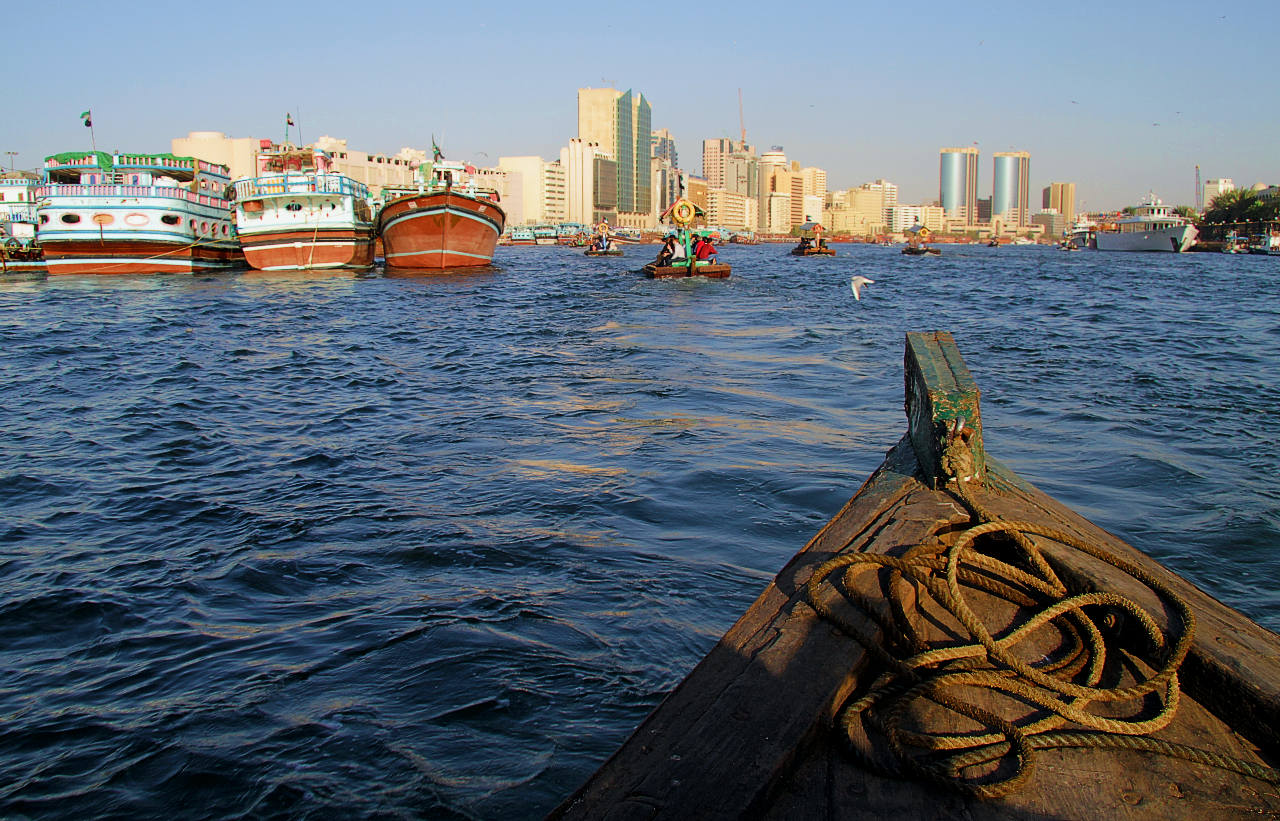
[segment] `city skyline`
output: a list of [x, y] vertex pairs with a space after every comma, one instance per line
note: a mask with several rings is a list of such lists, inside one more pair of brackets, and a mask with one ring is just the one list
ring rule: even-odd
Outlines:
[[[1280, 181], [1280, 165], [1273, 149], [1276, 91], [1268, 85], [1266, 33], [1280, 24], [1280, 8], [1242, 2], [1207, 8], [1186, 2], [1140, 3], [1111, 10], [1093, 25], [1064, 28], [1059, 12], [1009, 3], [982, 4], [957, 15], [954, 5], [924, 2], [907, 18], [888, 10], [818, 5], [796, 22], [816, 21], [803, 52], [780, 54], [774, 41], [778, 9], [750, 2], [699, 35], [699, 63], [718, 67], [706, 77], [689, 73], [683, 40], [654, 37], [665, 24], [630, 12], [572, 3], [551, 14], [510, 3], [489, 16], [423, 15], [416, 6], [393, 2], [364, 17], [337, 3], [320, 2], [308, 16], [342, 23], [342, 35], [367, 57], [341, 69], [300, 49], [259, 48], [250, 33], [288, 27], [290, 11], [232, 0], [214, 17], [194, 5], [131, 3], [128, 27], [134, 42], [158, 46], [173, 41], [173, 30], [206, 32], [210, 52], [210, 63], [161, 63], [153, 48], [125, 48], [120, 38], [98, 36], [92, 26], [59, 29], [58, 60], [48, 60], [50, 13], [32, 5], [11, 9], [7, 23], [11, 65], [38, 67], [30, 83], [12, 84], [6, 96], [14, 115], [0, 129], [0, 147], [17, 168], [36, 168], [47, 154], [92, 148], [78, 114], [91, 109], [99, 150], [165, 151], [171, 139], [199, 129], [280, 139], [289, 112], [306, 142], [326, 133], [389, 156], [405, 146], [428, 148], [433, 134], [449, 157], [491, 166], [486, 157], [538, 155], [551, 160], [576, 132], [576, 88], [641, 89], [653, 109], [653, 128], [666, 128], [699, 172], [696, 147], [709, 138], [739, 139], [742, 120], [753, 146], [783, 145], [788, 155], [828, 172], [828, 189], [839, 190], [880, 178], [898, 183], [903, 203], [936, 200], [939, 148], [977, 144], [984, 159], [1000, 151], [1025, 150], [1034, 157], [1029, 185], [1035, 191], [1053, 181], [1075, 181], [1078, 209], [1113, 210], [1134, 204], [1151, 190], [1171, 204], [1195, 204], [1195, 166], [1205, 179], [1231, 178], [1241, 187]], [[420, 27], [403, 21], [430, 19], [432, 36], [448, 36], [502, 58], [443, 79], [422, 72]], [[59, 19], [94, 18], [99, 7], [77, 0], [58, 6]], [[1042, 53], [1066, 37], [1073, 59], [1042, 67]], [[1231, 65], [1211, 59], [1211, 43], [1230, 42]], [[1010, 65], [1021, 72], [991, 91], [972, 79], [1008, 80]], [[991, 196], [986, 169], [979, 177], [979, 197]], [[864, 30], [893, 32], [893, 37], [857, 38]], [[965, 66], [964, 83], [952, 83], [957, 65]], [[111, 82], [87, 82], [107, 70]]]

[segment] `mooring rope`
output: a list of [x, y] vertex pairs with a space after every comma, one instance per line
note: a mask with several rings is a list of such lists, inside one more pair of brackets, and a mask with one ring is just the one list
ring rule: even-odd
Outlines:
[[[853, 552], [830, 560], [817, 569], [804, 588], [805, 600], [822, 616], [860, 643], [886, 669], [866, 692], [843, 707], [839, 719], [852, 752], [866, 768], [890, 777], [914, 776], [985, 800], [1018, 790], [1033, 774], [1038, 750], [1079, 747], [1142, 750], [1232, 771], [1273, 783], [1280, 783], [1280, 771], [1178, 744], [1146, 737], [1173, 721], [1181, 699], [1178, 672], [1195, 639], [1195, 616], [1187, 603], [1159, 579], [1133, 563], [1064, 532], [1033, 523], [1000, 520], [973, 497], [962, 480], [948, 483], [979, 524], [959, 533], [953, 544], [913, 544], [900, 556]], [[1126, 596], [1099, 592], [1071, 595], [1031, 537], [1047, 538], [1105, 562], [1149, 588], [1176, 617], [1164, 631], [1147, 611]], [[1108, 655], [1123, 660], [1119, 649], [1109, 648], [1104, 631], [1116, 632], [1119, 619], [1132, 619], [1150, 643], [1158, 666], [1148, 677], [1130, 669], [1134, 682], [1126, 686], [1104, 686]], [[970, 732], [915, 731], [903, 726], [910, 707], [923, 698], [987, 729]], [[994, 635], [971, 606], [967, 592], [978, 591], [1016, 606], [1019, 619], [1001, 635]], [[1016, 656], [1017, 646], [1045, 627], [1057, 628], [1065, 647], [1033, 664]], [[927, 620], [936, 620], [939, 607], [955, 622], [950, 628], [969, 639], [932, 643], [926, 640]], [[953, 475], [971, 475], [971, 460], [957, 435], [944, 453], [943, 465]], [[847, 618], [824, 601], [822, 586], [829, 585], [869, 620], [861, 623]], [[982, 536], [1003, 536], [1015, 546], [1009, 562], [974, 548]], [[1019, 723], [992, 712], [992, 697], [1035, 706]], [[1093, 704], [1137, 702], [1124, 718], [1107, 717], [1090, 709]], [[880, 733], [893, 755], [892, 761], [862, 748], [871, 743], [870, 729]], [[1152, 716], [1148, 707], [1153, 699], [1160, 705]], [[964, 698], [964, 691], [979, 691], [978, 697]]]

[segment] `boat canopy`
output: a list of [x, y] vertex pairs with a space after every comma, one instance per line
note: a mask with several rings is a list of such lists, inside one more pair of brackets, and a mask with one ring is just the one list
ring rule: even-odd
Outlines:
[[802, 238], [815, 239], [827, 230], [822, 225], [816, 222], [806, 222], [798, 227], [798, 236]]

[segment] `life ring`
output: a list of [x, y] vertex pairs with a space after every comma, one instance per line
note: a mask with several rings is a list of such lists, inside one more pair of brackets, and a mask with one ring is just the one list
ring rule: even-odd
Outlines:
[[9, 237], [4, 242], [4, 249], [7, 251], [14, 251], [20, 249], [21, 245], [20, 241], [14, 237]]
[[690, 224], [693, 220], [696, 212], [693, 204], [687, 200], [677, 203], [672, 212], [672, 216], [675, 222], [682, 226]]

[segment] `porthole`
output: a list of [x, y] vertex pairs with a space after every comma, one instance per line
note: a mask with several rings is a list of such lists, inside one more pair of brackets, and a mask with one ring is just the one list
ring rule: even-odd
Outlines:
[[133, 226], [144, 226], [149, 223], [149, 219], [146, 215], [137, 213], [127, 215], [124, 220], [127, 224]]
[[93, 216], [92, 221], [96, 224], [102, 226], [111, 225], [114, 221], [114, 217], [110, 214], [100, 213]]
[[295, 212], [301, 211], [302, 207], [299, 203], [290, 203], [285, 206], [287, 210]]
[[207, 234], [209, 231], [209, 227], [208, 223], [201, 223], [200, 229], [202, 234], [203, 233]]
[[161, 217], [161, 222], [167, 225], [175, 226], [180, 224], [180, 219], [177, 215], [167, 214]]
[[81, 217], [77, 214], [69, 213], [61, 215], [61, 222], [68, 224], [75, 224], [81, 222]]
[[223, 236], [227, 236], [229, 232], [229, 228], [228, 225], [224, 224], [222, 226], [222, 234]]
[[193, 219], [189, 219], [188, 225], [190, 230], [194, 232], [196, 229], [196, 221]]
[[49, 222], [49, 216], [46, 214], [40, 214], [40, 223], [45, 224]]

